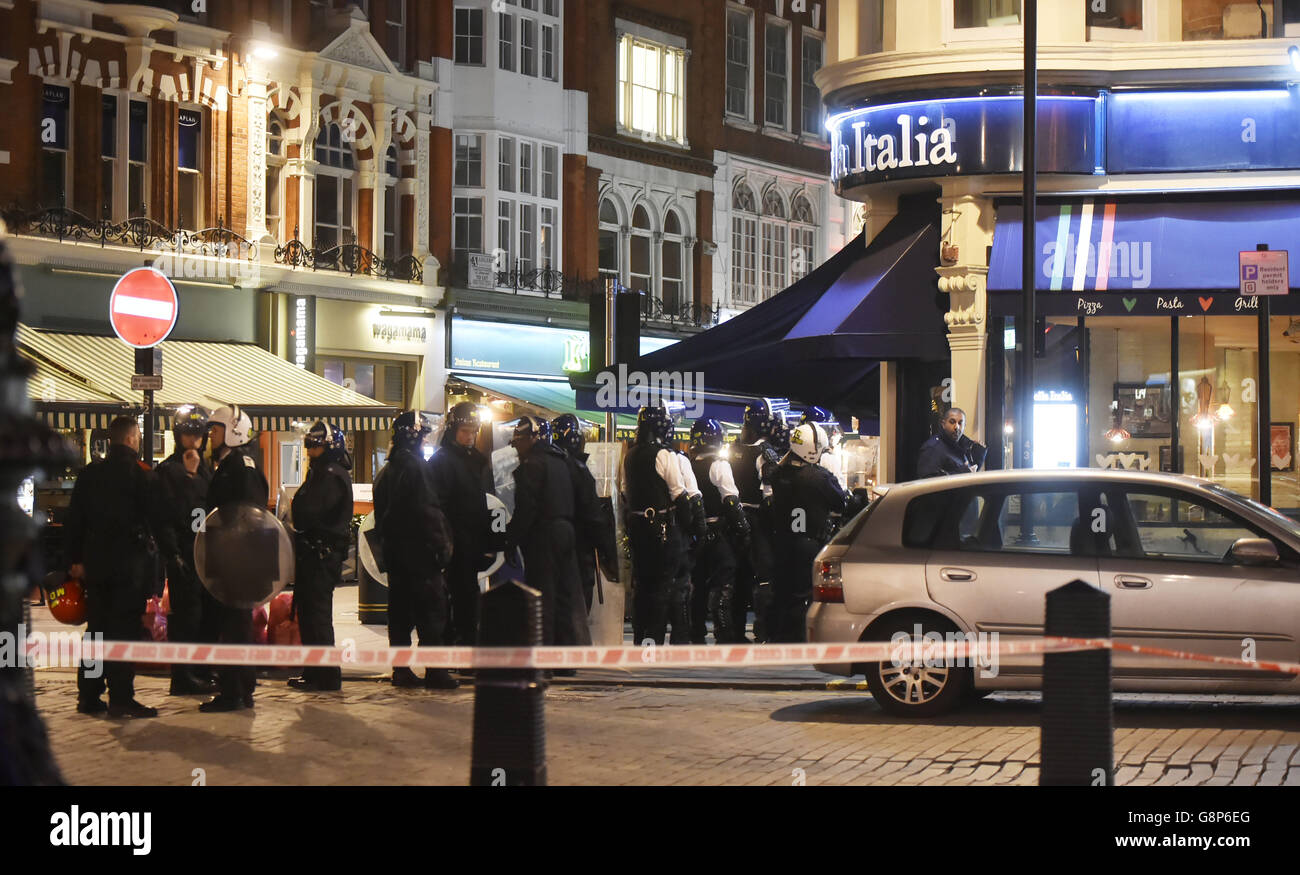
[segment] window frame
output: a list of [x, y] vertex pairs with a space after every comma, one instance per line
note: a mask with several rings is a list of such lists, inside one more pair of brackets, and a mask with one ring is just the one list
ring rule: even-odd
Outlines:
[[[765, 17], [764, 46], [764, 103], [761, 122], [764, 129], [774, 129], [788, 134], [791, 130], [792, 94], [792, 41], [793, 28], [791, 22], [769, 15]], [[773, 29], [783, 30], [785, 68], [781, 75], [784, 81], [783, 96], [783, 119], [780, 123], [769, 120], [768, 104], [771, 99], [770, 86], [774, 74], [769, 67], [770, 57], [769, 38]]]
[[[273, 111], [268, 114], [266, 125], [266, 166], [267, 170], [264, 195], [265, 215], [268, 234], [276, 240], [283, 240], [282, 232], [283, 214], [283, 187], [284, 171], [287, 161], [284, 151], [287, 124], [277, 111]], [[271, 148], [271, 141], [276, 136], [272, 132], [274, 126], [278, 126], [280, 131], [278, 135], [279, 145], [274, 152]], [[275, 214], [271, 210], [272, 204], [275, 204]]]
[[[121, 146], [121, 108], [122, 96], [105, 90], [101, 93], [100, 108], [100, 117], [101, 139], [100, 158], [101, 168], [100, 217], [117, 220], [116, 200], [116, 190], [119, 171], [119, 161], [123, 158]], [[109, 128], [112, 133], [112, 154], [106, 154], [104, 150], [104, 131]], [[112, 113], [111, 124], [107, 116], [107, 104], [112, 100]]]
[[[826, 38], [817, 32], [806, 29], [801, 32], [800, 41], [801, 52], [800, 57], [800, 119], [799, 134], [805, 137], [815, 137], [822, 140], [827, 140], [827, 133], [825, 129], [826, 109], [821, 99], [820, 89], [807, 76], [806, 54], [804, 50], [810, 41], [815, 41], [820, 47], [820, 61], [818, 71], [825, 65]], [[806, 125], [808, 111], [807, 100], [809, 87], [816, 93], [817, 121], [814, 129], [809, 129]]]
[[540, 65], [539, 74], [542, 79], [554, 82], [559, 82], [559, 74], [557, 60], [560, 30], [555, 24], [540, 24]]
[[[482, 195], [453, 195], [453, 202], [452, 242], [453, 258], [462, 253], [467, 256], [474, 253], [481, 253], [483, 249], [483, 227], [484, 215], [483, 211], [484, 199]], [[476, 217], [478, 221], [478, 239], [476, 248], [465, 247], [458, 229], [462, 217], [467, 228]], [[471, 212], [467, 208], [477, 202], [478, 209], [477, 213]], [[460, 209], [463, 202], [467, 209], [463, 211]]]
[[[141, 216], [148, 216], [150, 212], [151, 186], [151, 165], [150, 128], [152, 120], [152, 108], [150, 100], [127, 99], [127, 197], [126, 212], [128, 216], [134, 216], [133, 210], [138, 208]], [[143, 157], [140, 161], [132, 158], [131, 141], [131, 113], [134, 106], [142, 106], [144, 110], [144, 120], [141, 141]], [[140, 178], [141, 203], [133, 205], [131, 201], [131, 189], [132, 177], [138, 174]]]
[[[727, 19], [726, 42], [724, 56], [724, 65], [728, 74], [724, 78], [724, 117], [751, 123], [754, 121], [754, 55], [755, 51], [754, 14], [748, 7], [740, 6], [729, 2], [726, 9]], [[743, 17], [746, 21], [746, 43], [744, 105], [744, 113], [734, 112], [729, 105], [729, 96], [731, 92], [730, 73], [732, 68], [730, 23], [733, 15]]]
[[498, 69], [507, 72], [516, 72], [518, 67], [516, 57], [515, 14], [503, 11], [498, 14]]
[[[316, 161], [312, 219], [312, 249], [322, 251], [357, 243], [359, 175], [356, 151], [353, 144], [343, 137], [340, 124], [329, 122], [322, 126], [312, 154]], [[321, 201], [320, 182], [322, 176], [333, 178], [335, 182], [335, 203], [338, 219], [336, 224], [322, 223], [319, 207]], [[323, 248], [320, 244], [320, 231], [322, 227], [332, 230], [337, 238], [333, 246]], [[333, 146], [329, 132], [332, 129], [340, 129], [339, 146]], [[337, 154], [339, 163], [323, 160], [320, 140], [325, 137], [324, 157], [332, 158]]]
[[540, 55], [537, 18], [519, 15], [519, 59], [518, 72], [522, 75], [537, 78], [540, 64]]
[[[177, 192], [176, 203], [178, 214], [178, 225], [184, 226], [187, 220], [191, 222], [190, 231], [205, 228], [206, 208], [203, 186], [206, 165], [207, 149], [203, 133], [205, 129], [206, 115], [201, 106], [187, 105], [178, 106], [177, 116], [176, 147]], [[180, 158], [181, 140], [181, 112], [190, 113], [196, 116], [198, 131], [194, 141], [195, 150], [194, 161], [197, 166], [192, 168], [182, 167]], [[190, 193], [198, 215], [186, 217], [180, 207], [182, 186], [190, 186], [195, 190]]]
[[[385, 30], [386, 42], [384, 49], [390, 53], [390, 59], [399, 70], [407, 69], [406, 59], [407, 51], [406, 29], [407, 11], [407, 0], [387, 0], [385, 12]], [[400, 20], [395, 20], [392, 13], [395, 8], [400, 10]], [[398, 54], [394, 58], [392, 54], [393, 42], [395, 37]]]
[[961, 28], [955, 26], [955, 5], [958, 0], [945, 0], [941, 2], [942, 28], [942, 36], [945, 44], [957, 42], [974, 42], [996, 40], [1012, 40], [1023, 39], [1023, 2], [1021, 6], [1020, 21], [1017, 25], [1007, 25]]
[[[385, 242], [379, 255], [390, 262], [398, 256], [402, 243], [401, 176], [402, 165], [401, 152], [396, 142], [392, 142], [386, 154], [379, 179], [384, 195], [384, 206], [381, 231], [378, 238]], [[391, 249], [387, 242], [391, 236], [393, 243]], [[395, 167], [389, 168], [390, 160], [394, 163]]]
[[[485, 136], [478, 132], [456, 132], [455, 137], [453, 167], [453, 187], [461, 189], [484, 189], [483, 159]], [[463, 158], [461, 153], [462, 145], [467, 150]], [[476, 169], [476, 180], [469, 174]], [[462, 181], [462, 166], [465, 171], [465, 181]], [[476, 149], [477, 158], [473, 157]]]
[[[616, 65], [616, 123], [619, 134], [682, 148], [689, 148], [689, 141], [686, 135], [687, 102], [687, 59], [690, 53], [685, 47], [647, 37], [638, 32], [623, 31], [616, 49], [618, 57]], [[654, 94], [656, 124], [653, 132], [635, 126], [633, 97], [637, 88], [649, 89], [649, 86], [637, 84], [632, 70], [635, 51], [637, 46], [656, 52], [657, 80]], [[668, 91], [665, 84], [669, 60], [674, 65], [678, 88], [676, 93]], [[666, 103], [675, 103], [674, 131], [667, 133]]]
[[[454, 8], [453, 21], [453, 64], [477, 67], [486, 67], [486, 20], [484, 8], [459, 6]], [[478, 33], [474, 35], [472, 25], [476, 15], [478, 19]], [[465, 13], [466, 31], [461, 30], [461, 13]], [[475, 41], [478, 47], [478, 61], [473, 61]], [[462, 60], [461, 44], [464, 44], [466, 60]]]
[[[760, 215], [759, 208], [752, 186], [746, 180], [740, 180], [733, 186], [731, 204], [732, 227], [731, 232], [731, 253], [732, 265], [731, 294], [732, 304], [739, 303], [749, 306], [760, 302], [761, 282], [759, 270], [759, 227]], [[738, 205], [742, 188], [746, 191], [753, 205], [752, 211]], [[750, 273], [750, 280], [747, 284], [743, 279], [745, 273]], [[749, 244], [748, 249], [744, 245], [746, 239]], [[747, 290], [749, 294], [741, 294]]]

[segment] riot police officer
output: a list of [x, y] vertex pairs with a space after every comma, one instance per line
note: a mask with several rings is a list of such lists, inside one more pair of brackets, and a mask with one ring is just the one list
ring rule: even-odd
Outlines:
[[519, 454], [520, 462], [513, 474], [515, 486], [515, 509], [507, 529], [507, 550], [522, 550], [526, 583], [541, 592], [543, 613], [543, 644], [548, 645], [590, 645], [591, 639], [579, 581], [574, 524], [578, 510], [572, 477], [565, 453], [552, 442], [550, 423], [541, 417], [525, 416], [515, 426], [511, 444]]
[[817, 554], [830, 538], [831, 514], [844, 512], [847, 497], [833, 475], [818, 463], [828, 446], [828, 438], [820, 425], [809, 423], [796, 427], [790, 437], [791, 450], [785, 455], [772, 478], [772, 513], [774, 546], [778, 557], [772, 618], [774, 641], [797, 642], [805, 640], [804, 618], [811, 598], [812, 565]]
[[479, 591], [478, 572], [490, 566], [497, 551], [493, 545], [493, 523], [485, 496], [493, 490], [491, 462], [476, 446], [482, 422], [478, 406], [470, 402], [460, 402], [448, 412], [440, 445], [429, 462], [435, 489], [452, 529], [454, 544], [451, 561], [445, 572], [451, 612], [449, 644], [473, 647], [477, 642]]
[[[715, 642], [719, 644], [740, 643], [744, 638], [743, 629], [737, 630], [734, 624], [733, 607], [737, 555], [748, 546], [749, 525], [741, 505], [731, 466], [719, 456], [725, 439], [723, 429], [717, 419], [701, 418], [692, 425], [690, 457], [694, 475], [701, 491], [707, 529], [697, 545], [693, 573], [694, 587], [705, 594], [705, 611], [714, 628]], [[697, 643], [705, 643], [704, 636], [696, 632], [693, 636]]]
[[731, 447], [730, 461], [742, 508], [750, 530], [749, 546], [738, 558], [733, 623], [737, 640], [743, 640], [747, 606], [752, 606], [755, 615], [754, 626], [755, 641], [762, 642], [769, 639], [768, 616], [772, 599], [773, 554], [765, 499], [770, 492], [768, 479], [781, 459], [767, 440], [778, 417], [767, 400], [763, 400], [747, 406], [743, 416], [741, 438]]
[[[267, 508], [269, 491], [267, 482], [260, 468], [258, 456], [249, 445], [252, 439], [252, 423], [247, 414], [237, 406], [229, 405], [214, 412], [209, 420], [209, 444], [216, 469], [208, 490], [208, 509], [233, 513], [239, 505], [249, 505], [263, 510]], [[218, 672], [219, 693], [214, 699], [199, 706], [203, 712], [224, 712], [253, 707], [254, 670], [245, 666], [222, 666]], [[219, 641], [228, 644], [247, 644], [253, 641], [252, 612], [247, 608], [222, 605], [219, 610]]]
[[[820, 425], [825, 432], [828, 440], [828, 446], [817, 463], [834, 475], [843, 490], [846, 486], [843, 455], [840, 451], [843, 433], [838, 422], [830, 412], [819, 406], [814, 406], [807, 409], [800, 420], [799, 425], [811, 423]], [[845, 514], [833, 513], [831, 520], [831, 532], [837, 531], [845, 520], [849, 519], [853, 514], [851, 509], [846, 507]]]
[[578, 569], [587, 611], [591, 609], [595, 590], [597, 564], [610, 580], [617, 581], [619, 575], [616, 536], [611, 503], [598, 495], [595, 479], [587, 465], [588, 455], [585, 451], [585, 438], [580, 421], [574, 414], [565, 413], [552, 421], [553, 443], [565, 451], [574, 485], [576, 505], [576, 540]]
[[[421, 644], [427, 647], [443, 645], [448, 615], [448, 600], [443, 572], [451, 560], [454, 537], [440, 507], [431, 472], [421, 455], [421, 446], [430, 429], [417, 410], [403, 411], [394, 421], [390, 455], [374, 482], [375, 528], [381, 547], [389, 584], [388, 631], [390, 647], [411, 647], [411, 629], [417, 630]], [[447, 670], [428, 668], [425, 674], [424, 687], [434, 689], [455, 689], [460, 683]], [[420, 686], [420, 682], [411, 669], [401, 666], [393, 668], [392, 685], [402, 687]]]
[[[623, 488], [634, 581], [633, 627], [635, 640], [639, 643], [648, 638], [662, 644], [666, 638], [670, 595], [679, 568], [681, 544], [676, 519], [690, 520], [692, 512], [679, 465], [666, 443], [673, 427], [668, 412], [662, 405], [647, 405], [638, 412], [637, 436], [623, 463]], [[689, 622], [687, 618], [685, 636], [689, 641]]]
[[[349, 546], [353, 512], [352, 463], [342, 428], [318, 420], [304, 436], [304, 444], [310, 460], [307, 475], [292, 500], [292, 517], [295, 530], [295, 579], [293, 609], [299, 623], [302, 645], [334, 646], [333, 592], [342, 582], [342, 564]], [[337, 666], [314, 666], [303, 669], [301, 676], [289, 679], [289, 685], [302, 690], [335, 691], [341, 689], [341, 669]]]
[[[167, 573], [170, 608], [167, 631], [170, 642], [215, 643], [219, 630], [218, 620], [220, 605], [203, 586], [194, 569], [194, 540], [201, 521], [206, 514], [207, 495], [213, 472], [203, 458], [208, 432], [208, 418], [203, 408], [196, 405], [184, 405], [176, 410], [173, 420], [174, 452], [156, 468], [170, 527], [179, 548], [178, 557], [168, 563]], [[214, 692], [215, 682], [206, 667], [175, 663], [171, 670], [170, 695], [182, 695]]]
[[[157, 553], [175, 560], [176, 549], [159, 496], [155, 475], [139, 457], [141, 434], [134, 418], [120, 415], [109, 424], [110, 449], [105, 459], [89, 464], [78, 476], [71, 498], [64, 538], [70, 576], [84, 581], [87, 604], [87, 635], [103, 635], [107, 640], [128, 641], [140, 638], [140, 619], [149, 596], [161, 591]], [[100, 676], [88, 677], [84, 663], [78, 669], [78, 712], [88, 714], [108, 713], [112, 717], [155, 717], [158, 711], [135, 700], [133, 663], [127, 662], [105, 662]], [[110, 698], [107, 706], [100, 698], [106, 687]]]
[[665, 443], [678, 465], [682, 482], [689, 504], [689, 516], [678, 519], [678, 524], [671, 529], [670, 536], [674, 534], [679, 541], [676, 550], [678, 557], [677, 569], [669, 595], [669, 615], [672, 631], [672, 644], [706, 643], [707, 630], [704, 615], [697, 611], [692, 585], [693, 569], [699, 544], [707, 534], [707, 524], [701, 491], [689, 456], [676, 448], [672, 442], [672, 429], [665, 435]]

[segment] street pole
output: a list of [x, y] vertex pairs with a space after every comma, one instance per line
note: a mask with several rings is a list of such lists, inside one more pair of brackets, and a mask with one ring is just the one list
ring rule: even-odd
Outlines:
[[[1271, 376], [1269, 362], [1271, 351], [1270, 322], [1270, 295], [1257, 295], [1258, 304], [1258, 397], [1256, 407], [1258, 419], [1259, 473], [1259, 502], [1270, 507], [1272, 502], [1271, 427]], [[1257, 244], [1256, 251], [1268, 251], [1268, 244]]]
[[[605, 286], [605, 313], [604, 364], [607, 369], [614, 364], [615, 350], [615, 309], [616, 280], [612, 278], [607, 278]], [[605, 416], [605, 440], [612, 443], [615, 439], [615, 411], [611, 408], [607, 408]]]
[[144, 426], [142, 435], [141, 458], [151, 469], [153, 465], [153, 452], [155, 424], [154, 419], [154, 390], [144, 390]]
[[1019, 408], [1017, 427], [1019, 432], [1017, 467], [1032, 468], [1033, 401], [1036, 310], [1034, 300], [1036, 281], [1036, 153], [1037, 29], [1036, 0], [1026, 0], [1023, 4], [1024, 48], [1022, 250], [1022, 311], [1016, 326], [1018, 365], [1015, 390]]

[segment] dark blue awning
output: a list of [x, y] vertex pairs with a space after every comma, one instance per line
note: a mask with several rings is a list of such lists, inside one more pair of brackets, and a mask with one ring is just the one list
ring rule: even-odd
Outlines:
[[[1238, 252], [1255, 250], [1260, 243], [1276, 250], [1291, 250], [1290, 285], [1294, 289], [1300, 286], [1300, 200], [1273, 195], [1257, 196], [1246, 194], [1231, 197], [1221, 196], [1159, 200], [1084, 198], [1040, 202], [1037, 211], [1036, 290], [1066, 293], [1188, 291], [1237, 291], [1239, 287]], [[1021, 291], [1022, 206], [1012, 204], [999, 206], [987, 287], [992, 291]]]

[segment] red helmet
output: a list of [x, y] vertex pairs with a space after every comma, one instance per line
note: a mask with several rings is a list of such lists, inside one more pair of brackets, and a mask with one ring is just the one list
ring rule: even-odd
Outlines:
[[84, 588], [81, 582], [73, 578], [69, 578], [50, 587], [47, 594], [50, 612], [54, 618], [65, 624], [77, 626], [85, 622], [86, 616], [86, 605]]

